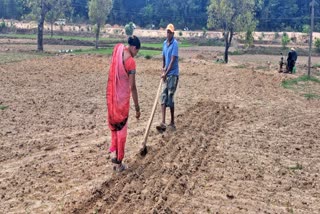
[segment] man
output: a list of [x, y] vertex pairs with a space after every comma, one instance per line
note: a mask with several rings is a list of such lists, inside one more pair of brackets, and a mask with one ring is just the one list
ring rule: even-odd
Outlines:
[[293, 69], [295, 65], [297, 58], [297, 53], [293, 47], [292, 47], [290, 52], [288, 53], [287, 64], [288, 71], [285, 73], [293, 73]]
[[174, 117], [174, 108], [175, 110], [174, 101], [174, 96], [178, 83], [179, 78], [178, 49], [178, 43], [174, 36], [174, 25], [169, 23], [166, 29], [167, 33], [167, 38], [163, 44], [163, 52], [162, 50], [163, 60], [162, 73], [161, 77], [163, 80], [163, 87], [161, 97], [161, 101], [162, 121], [157, 127], [156, 125], [157, 130], [161, 132], [165, 131], [167, 127], [165, 122], [166, 112], [166, 108], [168, 107], [170, 108], [171, 118], [170, 124], [167, 126], [172, 130], [176, 129]]

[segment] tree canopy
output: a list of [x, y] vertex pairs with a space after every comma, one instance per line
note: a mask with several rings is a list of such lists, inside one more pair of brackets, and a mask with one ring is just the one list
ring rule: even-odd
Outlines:
[[[207, 10], [211, 0], [178, 0], [174, 1], [168, 0], [137, 0], [133, 1], [127, 0], [114, 0], [109, 16], [104, 18], [111, 24], [125, 25], [131, 21], [136, 24], [142, 27], [147, 27], [155, 26], [156, 28], [163, 27], [170, 22], [174, 23], [179, 30], [187, 27], [192, 30], [202, 30], [207, 24], [208, 19]], [[310, 25], [310, 4], [311, 0], [254, 0], [255, 4], [254, 13], [254, 17], [257, 22], [257, 30], [262, 31], [302, 31], [306, 25]], [[41, 1], [31, 0], [0, 0], [0, 18], [13, 19], [23, 19], [32, 11], [28, 2], [32, 1], [37, 5]], [[88, 4], [89, 0], [71, 0], [71, 10], [62, 15], [67, 18], [69, 22], [90, 22], [88, 13], [89, 9]], [[315, 7], [315, 31], [320, 31], [320, 22], [316, 21], [320, 19], [320, 3]], [[247, 2], [247, 0], [242, 1]]]
[[58, 14], [63, 11], [66, 11], [70, 4], [70, 0], [28, 0], [25, 2], [27, 7], [31, 9], [31, 15], [37, 19], [38, 23], [37, 49], [39, 51], [43, 51], [43, 41], [44, 21], [49, 12], [50, 18], [54, 17], [54, 12]]
[[94, 25], [95, 23], [96, 42], [96, 43], [95, 47], [98, 48], [98, 44], [100, 31], [102, 25], [103, 26], [104, 25], [111, 10], [113, 1], [111, 0], [91, 0], [89, 3], [89, 16], [90, 20]]
[[256, 23], [254, 15], [255, 13], [255, 9], [258, 4], [259, 3], [254, 0], [211, 0], [208, 9], [208, 25], [207, 23], [208, 28], [222, 29], [224, 37], [225, 43], [225, 49], [224, 60], [227, 64], [228, 60], [228, 50], [230, 46], [235, 32], [244, 31], [251, 31], [256, 27]]

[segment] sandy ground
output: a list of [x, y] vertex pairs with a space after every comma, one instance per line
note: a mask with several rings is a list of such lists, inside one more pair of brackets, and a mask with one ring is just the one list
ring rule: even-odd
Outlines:
[[[180, 51], [183, 58], [180, 64], [181, 74], [176, 99], [177, 130], [158, 134], [154, 127], [160, 120], [160, 108], [158, 107], [148, 140], [149, 153], [144, 159], [138, 155], [145, 128], [151, 112], [159, 80], [160, 59], [137, 58], [137, 81], [142, 117], [137, 121], [132, 114], [129, 123], [125, 162], [130, 168], [121, 174], [113, 172], [108, 151], [110, 135], [106, 122], [106, 111], [105, 90], [110, 58], [105, 56], [85, 55], [80, 56], [64, 55], [34, 59], [0, 65], [0, 105], [9, 107], [0, 111], [0, 213], [211, 213], [320, 213], [320, 117], [320, 100], [308, 100], [294, 91], [287, 90], [281, 87], [281, 81], [295, 76], [277, 73], [278, 57], [268, 70], [256, 70], [255, 66], [248, 68], [237, 68], [236, 65], [242, 64], [253, 57], [232, 56], [230, 65], [215, 64], [211, 58], [215, 55], [214, 51], [204, 50], [198, 52]], [[256, 56], [262, 61], [257, 64], [266, 66], [266, 56]], [[298, 74], [305, 72], [302, 66]]]

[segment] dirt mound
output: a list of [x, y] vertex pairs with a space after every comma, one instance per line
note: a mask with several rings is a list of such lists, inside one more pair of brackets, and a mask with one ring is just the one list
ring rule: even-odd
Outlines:
[[144, 213], [151, 212], [155, 213], [162, 212], [171, 212], [179, 210], [185, 212], [193, 208], [187, 205], [187, 201], [192, 198], [196, 187], [199, 183], [195, 177], [198, 176], [206, 176], [210, 171], [209, 165], [213, 160], [216, 153], [217, 139], [229, 122], [235, 119], [234, 109], [230, 109], [229, 104], [221, 104], [213, 102], [200, 102], [191, 108], [184, 114], [178, 116], [179, 131], [163, 134], [154, 147], [151, 147], [146, 158], [142, 158], [137, 155], [132, 162], [128, 163], [130, 167], [124, 174], [116, 175], [109, 180], [103, 183], [102, 186], [94, 190], [91, 198], [85, 202], [80, 202], [80, 206], [76, 208], [73, 212], [78, 213], [86, 213], [95, 210], [105, 212], [107, 209], [111, 213], [125, 213], [125, 210], [134, 210], [139, 213]]

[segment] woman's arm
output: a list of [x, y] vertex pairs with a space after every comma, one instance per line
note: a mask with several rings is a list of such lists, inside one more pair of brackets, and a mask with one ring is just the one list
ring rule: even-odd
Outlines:
[[132, 96], [133, 101], [135, 106], [136, 114], [136, 118], [139, 119], [140, 117], [140, 108], [138, 98], [138, 94], [136, 84], [135, 78], [135, 74], [129, 74], [129, 79], [130, 85]]

